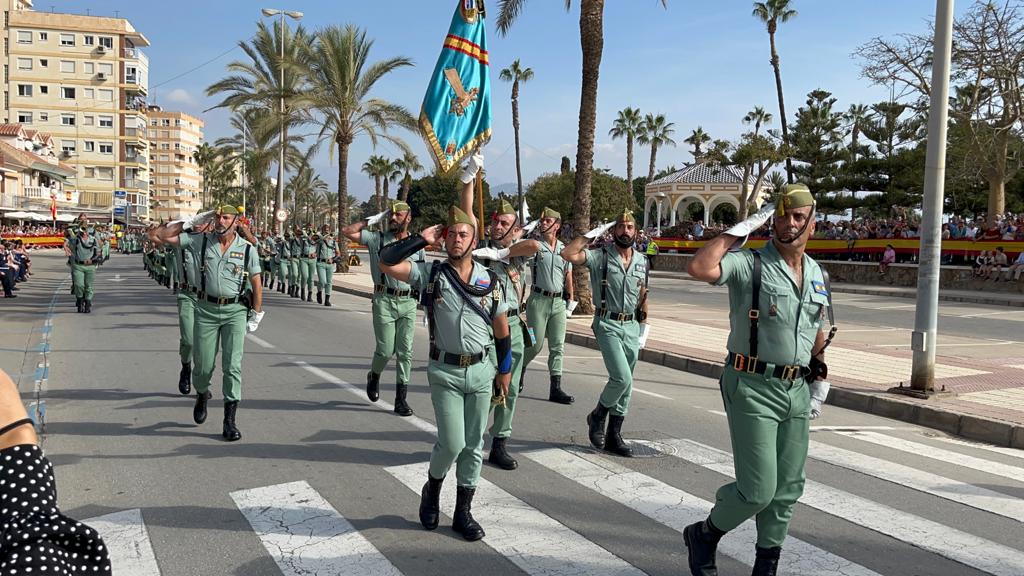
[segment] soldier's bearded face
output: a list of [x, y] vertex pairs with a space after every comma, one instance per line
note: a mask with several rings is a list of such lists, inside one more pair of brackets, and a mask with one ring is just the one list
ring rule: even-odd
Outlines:
[[390, 215], [390, 230], [392, 233], [396, 233], [404, 231], [411, 219], [411, 215], [409, 211], [403, 211], [399, 212], [392, 212]]
[[636, 226], [634, 222], [628, 221], [616, 223], [613, 229], [613, 234], [617, 245], [624, 248], [630, 246], [635, 242], [636, 236]]
[[237, 219], [236, 215], [222, 214], [218, 216], [214, 231], [218, 235], [222, 235], [233, 229], [236, 223]]
[[459, 260], [471, 251], [475, 245], [476, 233], [473, 227], [467, 224], [457, 224], [449, 227], [445, 239], [445, 248], [449, 256], [453, 260]]
[[513, 234], [511, 234], [517, 226], [517, 217], [514, 215], [505, 214], [496, 216], [492, 221], [490, 236], [493, 241], [502, 247], [507, 247], [512, 242]]

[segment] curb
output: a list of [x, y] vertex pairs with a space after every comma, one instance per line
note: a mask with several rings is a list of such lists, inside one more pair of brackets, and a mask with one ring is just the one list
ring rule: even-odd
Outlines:
[[[827, 400], [828, 404], [851, 410], [872, 414], [930, 428], [969, 439], [1005, 447], [1024, 449], [1024, 426], [998, 420], [962, 414], [936, 407], [903, 400], [888, 395], [832, 387]], [[669, 352], [641, 348], [638, 360], [714, 379], [720, 378], [723, 371], [721, 364], [693, 358]], [[573, 331], [566, 330], [566, 342], [596, 350], [600, 349], [595, 337]], [[364, 289], [332, 284], [332, 290], [371, 299], [372, 293]]]

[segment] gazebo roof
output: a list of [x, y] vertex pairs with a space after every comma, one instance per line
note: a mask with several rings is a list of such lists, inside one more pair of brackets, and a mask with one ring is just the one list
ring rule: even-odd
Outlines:
[[[743, 180], [742, 171], [734, 166], [724, 166], [714, 163], [697, 162], [675, 172], [651, 182], [648, 186], [677, 183], [690, 184], [741, 184]], [[748, 179], [748, 184], [752, 186], [756, 183], [756, 178], [752, 174]], [[769, 187], [768, 182], [763, 182], [762, 187]]]

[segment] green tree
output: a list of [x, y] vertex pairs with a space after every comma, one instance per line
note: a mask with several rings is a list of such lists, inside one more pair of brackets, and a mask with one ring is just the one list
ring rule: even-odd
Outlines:
[[754, 124], [753, 136], [758, 136], [762, 126], [769, 124], [773, 121], [773, 115], [765, 110], [762, 106], [755, 106], [752, 110], [745, 115], [742, 119], [743, 124], [747, 125]]
[[[701, 126], [699, 126], [694, 130], [692, 130], [691, 135], [684, 139], [684, 143], [691, 145], [693, 148], [692, 154], [696, 162], [701, 161], [704, 155], [703, 146], [713, 139], [705, 132]], [[653, 174], [648, 178], [652, 180]]]
[[377, 155], [372, 155], [362, 166], [361, 171], [368, 175], [375, 183], [374, 205], [378, 213], [383, 210], [382, 183], [389, 172], [390, 166], [390, 162], [387, 158]]
[[851, 139], [848, 151], [850, 161], [855, 163], [862, 151], [861, 149], [860, 138], [865, 126], [870, 122], [870, 108], [863, 104], [851, 104], [847, 110], [842, 116]]
[[534, 76], [533, 68], [523, 68], [518, 58], [508, 67], [501, 70], [499, 78], [504, 81], [512, 83], [511, 97], [515, 148], [517, 180], [517, 199], [521, 211], [523, 204], [523, 187], [521, 165], [520, 142], [519, 99], [520, 84], [530, 81]]
[[802, 164], [793, 168], [800, 181], [806, 183], [814, 193], [832, 188], [837, 174], [837, 168], [844, 155], [842, 135], [842, 113], [833, 110], [836, 100], [829, 91], [819, 89], [809, 92], [805, 105], [798, 109], [789, 141], [793, 143], [792, 158]]
[[211, 174], [216, 158], [218, 154], [216, 148], [207, 142], [203, 142], [193, 153], [193, 160], [199, 168], [203, 175], [202, 186], [202, 204], [204, 208], [209, 206], [210, 198]]
[[[592, 215], [594, 222], [606, 221], [617, 217], [624, 209], [636, 210], [638, 205], [633, 195], [623, 192], [625, 181], [621, 178], [610, 174], [604, 170], [594, 170]], [[560, 212], [565, 220], [573, 215], [570, 200], [576, 176], [571, 171], [567, 173], [548, 173], [537, 178], [528, 188], [526, 195], [528, 203], [537, 206], [548, 206]], [[580, 231], [587, 231], [592, 222], [588, 222], [586, 229]]]
[[[771, 64], [776, 82], [777, 96], [779, 104], [783, 143], [789, 143], [788, 121], [785, 109], [785, 103], [781, 75], [780, 60], [776, 46], [775, 38], [779, 23], [784, 23], [797, 16], [797, 10], [790, 8], [790, 0], [767, 0], [763, 2], [754, 2], [752, 15], [766, 25], [770, 43]], [[787, 158], [786, 163], [787, 178], [791, 183], [793, 179], [793, 168], [791, 159]]]
[[412, 175], [416, 173], [424, 170], [424, 168], [415, 154], [410, 149], [404, 152], [402, 159], [398, 160], [401, 170], [403, 171], [402, 186], [399, 199], [407, 202], [409, 190], [412, 180]]
[[640, 128], [637, 140], [641, 145], [650, 145], [651, 151], [648, 175], [648, 181], [652, 180], [654, 173], [658, 148], [665, 145], [676, 146], [675, 141], [670, 137], [674, 132], [674, 123], [668, 122], [663, 114], [646, 114]]
[[633, 191], [633, 184], [634, 142], [640, 134], [641, 127], [643, 123], [639, 110], [629, 107], [619, 111], [617, 117], [609, 134], [613, 139], [625, 139], [627, 146], [627, 190]]

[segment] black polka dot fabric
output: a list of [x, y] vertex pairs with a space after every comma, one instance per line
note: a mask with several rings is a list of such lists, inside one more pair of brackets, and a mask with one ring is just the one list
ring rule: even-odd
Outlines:
[[60, 513], [57, 507], [56, 488], [51, 464], [37, 445], [20, 445], [0, 450], [0, 569], [0, 576], [68, 575], [85, 574], [111, 574], [111, 566], [108, 552], [101, 538], [95, 530]]

